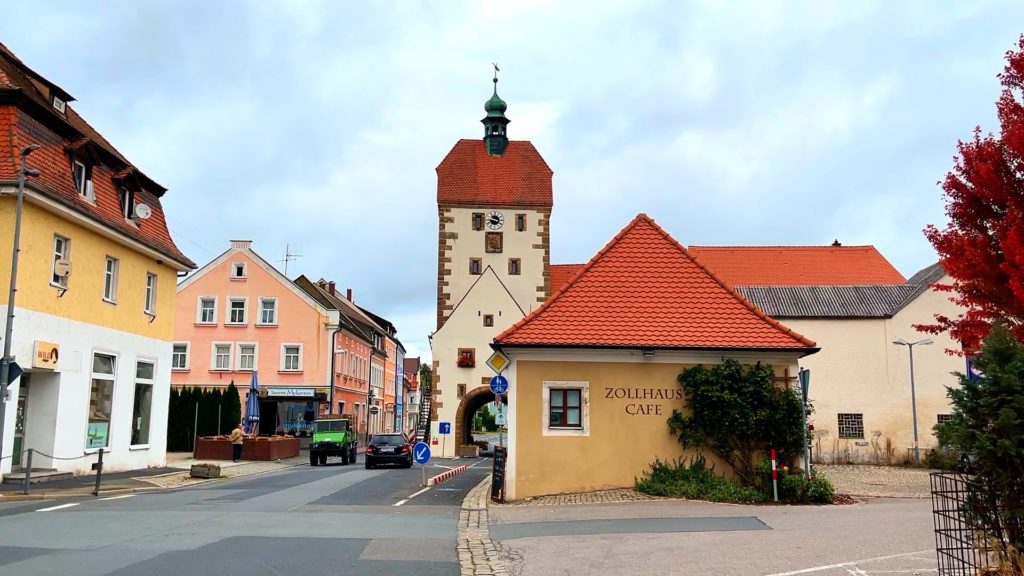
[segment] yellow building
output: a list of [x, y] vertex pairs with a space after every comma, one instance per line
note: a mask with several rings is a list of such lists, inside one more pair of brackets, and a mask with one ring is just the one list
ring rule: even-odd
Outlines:
[[729, 357], [745, 364], [761, 363], [773, 366], [780, 382], [792, 382], [800, 358], [819, 351], [814, 343], [772, 319], [694, 260], [688, 251], [645, 215], [639, 215], [570, 280], [538, 308], [494, 339], [494, 347], [510, 356], [508, 403], [509, 434], [505, 492], [509, 500], [546, 494], [631, 486], [655, 459], [669, 460], [688, 456], [668, 429], [667, 420], [673, 410], [688, 411], [677, 376], [686, 366], [716, 364]]
[[38, 146], [26, 158], [28, 166], [40, 173], [26, 179], [11, 354], [26, 372], [10, 385], [10, 401], [4, 403], [2, 454], [1, 474], [22, 464], [22, 450], [33, 449], [33, 466], [75, 472], [90, 470], [102, 447], [106, 470], [136, 469], [164, 464], [176, 276], [195, 267], [170, 238], [160, 201], [166, 190], [132, 165], [70, 107], [71, 95], [33, 71], [0, 43], [0, 236], [9, 242], [0, 247], [1, 310], [6, 318], [19, 164], [23, 149]]

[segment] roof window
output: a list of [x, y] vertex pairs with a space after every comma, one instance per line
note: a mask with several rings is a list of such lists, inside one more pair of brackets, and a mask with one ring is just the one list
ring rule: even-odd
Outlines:
[[66, 103], [63, 99], [56, 95], [54, 95], [52, 101], [53, 108], [62, 113], [66, 113]]

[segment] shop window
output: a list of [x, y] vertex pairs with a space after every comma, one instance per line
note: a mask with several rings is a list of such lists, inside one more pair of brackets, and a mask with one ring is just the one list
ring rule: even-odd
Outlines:
[[494, 327], [494, 316], [491, 314], [483, 315], [483, 326], [488, 327]]
[[503, 250], [503, 232], [487, 232], [485, 235], [485, 251], [488, 253], [501, 253]]
[[484, 213], [472, 213], [472, 229], [478, 231], [483, 230], [484, 226]]
[[458, 353], [457, 366], [463, 368], [470, 368], [475, 367], [475, 349], [471, 348], [459, 348]]
[[521, 275], [521, 260], [518, 258], [510, 258], [508, 262], [508, 271], [509, 275]]
[[172, 351], [172, 370], [189, 370], [189, 343], [174, 343]]
[[516, 231], [526, 231], [526, 214], [521, 214], [515, 214], [515, 225]]
[[141, 361], [137, 363], [134, 396], [131, 441], [132, 446], [149, 445], [150, 420], [153, 388], [155, 383], [154, 378], [155, 367], [153, 363]]
[[482, 274], [482, 260], [479, 258], [470, 258], [469, 267], [469, 273], [472, 275], [478, 275]]
[[838, 437], [842, 439], [864, 439], [864, 433], [863, 414], [857, 413], [840, 413], [838, 416]]
[[106, 448], [109, 444], [110, 423], [112, 412], [112, 401], [116, 360], [115, 356], [100, 354], [94, 354], [93, 360], [86, 444], [86, 449]]

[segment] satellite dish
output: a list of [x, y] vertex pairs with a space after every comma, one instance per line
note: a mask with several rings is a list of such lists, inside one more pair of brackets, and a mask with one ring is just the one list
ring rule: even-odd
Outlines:
[[135, 206], [134, 211], [134, 215], [138, 218], [143, 220], [147, 219], [151, 216], [152, 212], [151, 208], [146, 204], [140, 203]]
[[69, 276], [71, 271], [71, 264], [70, 260], [65, 259], [61, 259], [54, 262], [54, 273], [56, 276], [64, 278]]

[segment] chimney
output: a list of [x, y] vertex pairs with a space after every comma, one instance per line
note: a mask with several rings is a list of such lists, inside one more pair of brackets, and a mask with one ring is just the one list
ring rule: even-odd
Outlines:
[[327, 285], [327, 290], [329, 294], [333, 296], [335, 293], [335, 287], [336, 285], [334, 281], [329, 281]]
[[836, 238], [832, 244], [833, 247], [841, 247], [842, 245]]
[[347, 300], [351, 302], [352, 300], [352, 289], [350, 288], [348, 288], [346, 292], [346, 296]]

